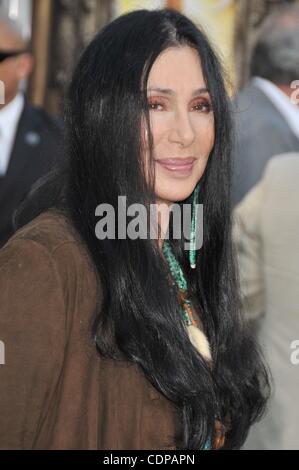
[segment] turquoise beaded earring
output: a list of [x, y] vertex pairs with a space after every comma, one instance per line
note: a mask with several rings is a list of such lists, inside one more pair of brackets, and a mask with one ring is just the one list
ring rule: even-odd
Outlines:
[[197, 209], [196, 205], [198, 201], [198, 195], [200, 187], [200, 184], [198, 183], [193, 192], [192, 207], [192, 217], [191, 222], [190, 239], [189, 258], [191, 270], [196, 268], [196, 243], [197, 221]]

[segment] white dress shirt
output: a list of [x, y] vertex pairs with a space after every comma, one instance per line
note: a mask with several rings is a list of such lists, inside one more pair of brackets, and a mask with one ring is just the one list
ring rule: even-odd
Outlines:
[[290, 98], [284, 93], [275, 85], [270, 81], [260, 77], [253, 77], [253, 83], [269, 98], [272, 103], [284, 118], [287, 123], [294, 134], [299, 138], [299, 107], [291, 102]]
[[11, 102], [0, 110], [0, 176], [4, 176], [6, 173], [8, 167], [13, 146], [20, 117], [24, 107], [24, 96], [20, 91], [16, 96]]

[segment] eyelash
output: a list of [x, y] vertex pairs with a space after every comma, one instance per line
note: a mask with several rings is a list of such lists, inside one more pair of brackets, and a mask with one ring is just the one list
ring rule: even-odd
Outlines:
[[[212, 111], [212, 107], [210, 103], [207, 101], [203, 102], [201, 102], [194, 105], [194, 107], [202, 105], [203, 105], [208, 109], [205, 111], [197, 111], [200, 112], [205, 112], [207, 114]], [[155, 111], [155, 109], [150, 108], [151, 106], [156, 105], [164, 106], [163, 103], [162, 103], [158, 101], [154, 101], [152, 102], [148, 102], [148, 106], [150, 109], [151, 110]]]

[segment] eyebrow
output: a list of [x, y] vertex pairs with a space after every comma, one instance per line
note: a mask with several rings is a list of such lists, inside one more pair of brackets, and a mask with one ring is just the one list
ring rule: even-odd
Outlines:
[[[151, 87], [153, 88], [149, 88], [148, 91], [154, 91], [159, 92], [164, 94], [173, 95], [175, 94], [174, 90], [172, 90], [167, 88]], [[199, 88], [193, 92], [191, 96], [195, 96], [199, 94], [205, 93], [209, 93], [209, 90], [206, 88]]]

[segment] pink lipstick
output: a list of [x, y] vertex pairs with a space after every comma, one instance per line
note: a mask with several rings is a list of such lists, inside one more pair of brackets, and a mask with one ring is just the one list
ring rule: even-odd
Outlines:
[[190, 174], [192, 172], [193, 166], [195, 159], [194, 157], [181, 158], [177, 157], [179, 158], [173, 158], [157, 159], [156, 162], [165, 169], [171, 172], [176, 175], [176, 174], [185, 176]]

